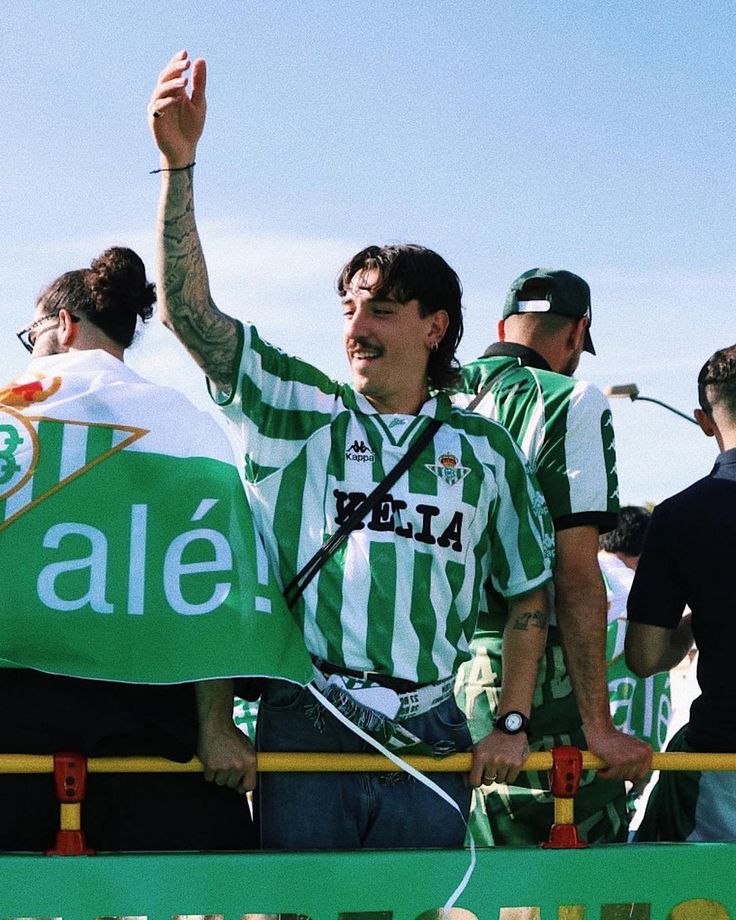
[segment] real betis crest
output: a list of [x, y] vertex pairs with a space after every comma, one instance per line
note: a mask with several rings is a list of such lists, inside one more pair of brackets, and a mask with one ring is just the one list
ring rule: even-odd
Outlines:
[[426, 468], [432, 472], [439, 479], [448, 485], [453, 486], [464, 479], [470, 471], [469, 468], [461, 466], [459, 460], [454, 454], [448, 453], [443, 453], [438, 459], [438, 464], [426, 464]]
[[[17, 490], [29, 479], [36, 456], [35, 446], [37, 441], [36, 434], [31, 425], [18, 415], [0, 407], [0, 499], [4, 498]], [[21, 446], [30, 441], [30, 449], [19, 456]]]
[[45, 396], [58, 390], [60, 382], [57, 378], [45, 390], [41, 378], [26, 384], [0, 389], [0, 501], [15, 493], [25, 485], [32, 475], [37, 461], [38, 451], [38, 440], [35, 428], [17, 412], [12, 408], [27, 409], [32, 403], [43, 400]]
[[[0, 531], [17, 518], [91, 468], [146, 434], [146, 430], [124, 425], [103, 425], [29, 415], [23, 416], [7, 405], [0, 404]], [[39, 431], [47, 448], [40, 452]]]

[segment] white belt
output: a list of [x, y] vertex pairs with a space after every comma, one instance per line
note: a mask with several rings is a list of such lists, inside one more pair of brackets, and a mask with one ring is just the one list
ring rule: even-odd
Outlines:
[[317, 689], [323, 694], [327, 688], [334, 688], [349, 695], [359, 705], [378, 713], [394, 721], [402, 721], [429, 712], [452, 696], [454, 687], [454, 677], [449, 677], [435, 683], [428, 684], [404, 693], [399, 693], [387, 687], [368, 681], [337, 674], [325, 675], [315, 667], [313, 682]]

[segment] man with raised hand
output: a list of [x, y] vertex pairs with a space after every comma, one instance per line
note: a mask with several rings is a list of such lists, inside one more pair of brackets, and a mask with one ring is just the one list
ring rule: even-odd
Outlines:
[[[572, 378], [583, 350], [595, 354], [589, 330], [591, 318], [590, 289], [583, 279], [567, 271], [534, 268], [512, 282], [498, 329], [499, 341], [462, 370], [466, 395], [456, 397], [461, 405], [467, 405], [473, 394], [482, 394], [475, 411], [502, 423], [520, 445], [539, 481], [554, 523], [556, 554], [554, 592], [546, 654], [542, 664], [529, 727], [530, 746], [533, 751], [568, 744], [589, 749], [607, 762], [606, 771], [586, 774], [575, 800], [575, 815], [582, 837], [590, 842], [626, 840], [627, 813], [624, 780], [638, 780], [648, 771], [652, 754], [649, 746], [615, 729], [610, 716], [606, 677], [606, 594], [597, 562], [599, 534], [615, 527], [618, 496], [612, 423], [606, 400], [595, 387]], [[475, 797], [474, 816], [477, 839], [503, 844], [532, 844], [547, 838], [554, 808], [546, 777], [526, 772], [515, 785], [485, 789]], [[510, 673], [500, 654], [506, 604], [491, 590], [487, 612], [482, 614], [473, 645], [475, 657], [462, 668], [458, 694], [475, 736], [485, 735], [492, 724], [504, 731], [504, 707], [497, 697]]]
[[[259, 750], [356, 752], [373, 751], [369, 738], [395, 751], [446, 754], [472, 747], [466, 721], [453, 700], [454, 674], [468, 653], [483, 585], [489, 580], [510, 605], [504, 646], [514, 677], [504, 689], [504, 706], [527, 716], [546, 633], [545, 585], [549, 579], [553, 540], [546, 508], [514, 442], [501, 427], [452, 406], [446, 391], [457, 379], [455, 351], [462, 332], [461, 289], [456, 274], [438, 254], [417, 245], [368, 247], [345, 264], [339, 283], [352, 386], [337, 383], [313, 367], [265, 343], [254, 328], [221, 313], [211, 299], [205, 263], [193, 215], [192, 169], [205, 118], [205, 63], [191, 63], [192, 93], [186, 91], [189, 57], [182, 51], [163, 70], [149, 106], [150, 125], [161, 154], [162, 191], [159, 224], [161, 314], [208, 376], [215, 399], [240, 435], [253, 511], [315, 663], [315, 686], [305, 691], [274, 680], [263, 693], [257, 735]], [[280, 849], [457, 846], [463, 843], [471, 793], [461, 774], [435, 774], [434, 782], [454, 803], [455, 812], [418, 778], [392, 774], [263, 774], [258, 788], [263, 846]], [[469, 783], [515, 778], [527, 752], [524, 734], [477, 739]], [[333, 553], [329, 540], [405, 457], [413, 457], [408, 469], [353, 523], [345, 540]]]
[[[627, 665], [642, 677], [672, 669], [687, 655], [695, 639], [699, 652], [697, 675], [701, 693], [691, 704], [689, 723], [677, 732], [666, 750], [675, 752], [736, 753], [736, 696], [733, 678], [733, 650], [736, 639], [736, 619], [733, 614], [733, 572], [736, 541], [736, 345], [716, 351], [705, 363], [698, 376], [699, 407], [693, 414], [705, 435], [715, 437], [720, 451], [711, 474], [655, 507], [627, 604], [629, 623], [625, 643]], [[736, 839], [736, 775], [732, 772], [662, 770], [635, 839], [639, 841], [732, 841]]]

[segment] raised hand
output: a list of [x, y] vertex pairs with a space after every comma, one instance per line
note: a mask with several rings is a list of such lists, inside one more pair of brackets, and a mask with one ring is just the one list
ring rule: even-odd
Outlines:
[[[171, 59], [161, 72], [148, 106], [149, 125], [156, 143], [161, 153], [161, 164], [164, 169], [175, 169], [188, 165], [194, 161], [197, 143], [203, 131], [206, 114], [206, 64], [202, 58], [191, 61], [186, 50], [182, 50]], [[187, 91], [188, 78], [186, 72], [191, 66], [191, 96]]]

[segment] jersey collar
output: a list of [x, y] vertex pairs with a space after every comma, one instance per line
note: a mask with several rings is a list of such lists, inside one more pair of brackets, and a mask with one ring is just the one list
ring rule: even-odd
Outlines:
[[[450, 417], [452, 406], [449, 395], [444, 392], [433, 394], [421, 407], [417, 415], [430, 417], [445, 421]], [[343, 392], [343, 400], [347, 408], [365, 415], [375, 416], [380, 414], [366, 398], [352, 389], [352, 387], [346, 385]]]
[[528, 347], [517, 343], [507, 342], [497, 342], [487, 348], [481, 357], [510, 357], [518, 359], [521, 366], [529, 366], [539, 369], [551, 371], [551, 368], [545, 359], [536, 351]]

